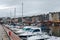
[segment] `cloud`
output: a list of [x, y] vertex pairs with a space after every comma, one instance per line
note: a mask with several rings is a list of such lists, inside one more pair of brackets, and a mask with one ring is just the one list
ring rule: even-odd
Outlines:
[[[23, 12], [24, 16], [29, 16], [36, 15], [49, 12], [60, 11], [60, 0], [23, 0]], [[0, 10], [1, 11], [0, 14], [0, 15], [5, 14], [2, 16], [6, 16], [10, 15], [10, 10], [11, 12], [12, 18], [14, 15], [14, 8], [16, 8], [16, 13], [17, 17], [20, 16], [21, 18], [22, 12], [22, 0], [0, 0], [0, 9], [3, 9], [1, 10], [3, 11]], [[7, 14], [9, 15], [6, 15]]]

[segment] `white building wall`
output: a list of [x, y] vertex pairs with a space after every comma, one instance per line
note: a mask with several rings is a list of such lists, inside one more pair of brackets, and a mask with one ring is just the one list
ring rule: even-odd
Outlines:
[[49, 21], [50, 21], [54, 20], [52, 18], [52, 16], [53, 15], [49, 14]]

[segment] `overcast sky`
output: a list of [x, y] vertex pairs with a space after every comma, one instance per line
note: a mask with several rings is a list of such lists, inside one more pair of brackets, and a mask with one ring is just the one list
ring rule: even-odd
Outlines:
[[[24, 8], [23, 13], [24, 16], [28, 16], [37, 15], [45, 13], [45, 14], [49, 12], [55, 12], [55, 11], [59, 12], [60, 10], [60, 0], [23, 0], [23, 10]], [[16, 8], [16, 14], [17, 18], [19, 15], [21, 18], [22, 12], [22, 0], [0, 0], [0, 17], [8, 17], [9, 16], [10, 18], [10, 14], [12, 18], [13, 16], [14, 18], [14, 8]], [[11, 14], [10, 13], [11, 10]]]

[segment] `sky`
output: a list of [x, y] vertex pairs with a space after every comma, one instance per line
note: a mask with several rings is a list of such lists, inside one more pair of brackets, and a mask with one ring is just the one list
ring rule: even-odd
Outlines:
[[[23, 0], [23, 16], [30, 16], [43, 14], [47, 14], [49, 12], [60, 12], [60, 0]], [[21, 17], [22, 15], [22, 0], [0, 0], [0, 17], [14, 17], [14, 8], [16, 8], [16, 17]]]

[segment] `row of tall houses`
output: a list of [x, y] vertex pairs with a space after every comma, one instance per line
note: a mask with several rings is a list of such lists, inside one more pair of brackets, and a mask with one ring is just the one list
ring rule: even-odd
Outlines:
[[50, 12], [47, 14], [39, 15], [28, 17], [24, 17], [24, 19], [28, 21], [35, 22], [47, 21], [60, 21], [60, 12]]
[[25, 22], [29, 21], [33, 23], [38, 22], [44, 21], [48, 21], [49, 19], [49, 15], [47, 14], [42, 14], [44, 15], [40, 15], [28, 17], [24, 17], [25, 21]]

